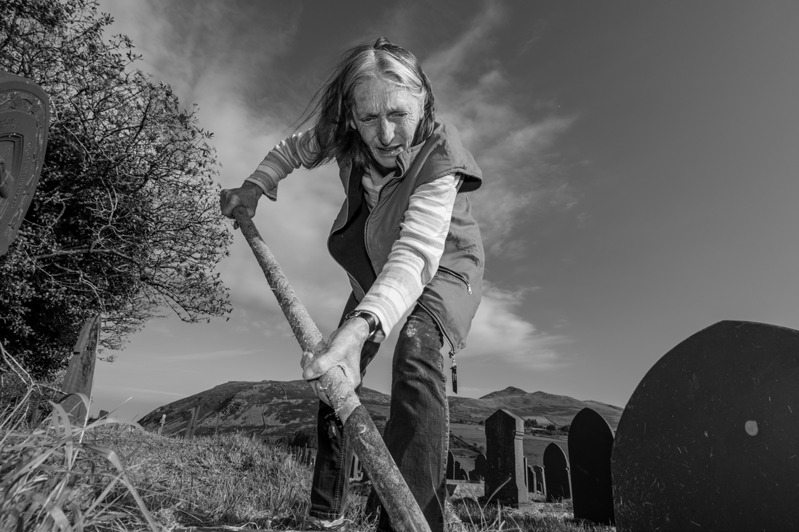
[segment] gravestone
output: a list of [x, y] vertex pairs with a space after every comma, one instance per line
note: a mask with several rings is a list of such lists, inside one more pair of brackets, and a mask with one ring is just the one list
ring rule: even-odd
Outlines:
[[649, 370], [633, 393], [621, 417], [616, 434], [612, 456], [612, 468], [616, 526], [618, 530], [662, 529], [667, 530], [795, 530], [799, 521], [799, 507], [796, 503], [799, 475], [799, 331], [754, 322], [722, 321], [694, 334], [669, 351]]
[[483, 453], [479, 453], [475, 459], [474, 473], [477, 479], [481, 480], [485, 479], [487, 470], [487, 462], [486, 457]]
[[99, 315], [86, 320], [82, 328], [73, 350], [73, 354], [62, 382], [61, 391], [68, 395], [60, 402], [74, 423], [83, 424], [86, 418], [87, 412], [85, 402], [77, 394], [82, 394], [91, 400], [93, 377], [101, 323]]
[[529, 500], [527, 490], [524, 484], [526, 473], [523, 468], [523, 447], [524, 427], [522, 418], [504, 410], [498, 410], [486, 420], [485, 427], [487, 454], [487, 471], [485, 483], [485, 497], [493, 497], [491, 500], [514, 506]]
[[159, 425], [158, 431], [158, 435], [161, 435], [163, 430], [164, 425], [166, 421], [166, 414], [162, 414]]
[[527, 466], [527, 484], [528, 492], [532, 493], [536, 493], [536, 484], [537, 484], [536, 480], [535, 473], [532, 466]]
[[546, 487], [543, 466], [533, 466], [533, 471], [535, 475], [536, 483], [535, 490], [539, 493], [546, 495]]
[[189, 439], [194, 437], [197, 421], [199, 414], [200, 408], [199, 404], [190, 410], [190, 420], [186, 429], [185, 438]]
[[453, 453], [450, 451], [448, 451], [447, 456], [446, 475], [446, 479], [454, 480], [455, 476], [455, 462]]
[[613, 525], [613, 496], [611, 482], [611, 456], [614, 435], [611, 428], [603, 417], [591, 408], [584, 408], [573, 418], [568, 437], [568, 447], [570, 466], [573, 510], [575, 520], [587, 520], [597, 524]]
[[363, 480], [363, 471], [360, 462], [360, 460], [357, 455], [353, 454], [353, 456], [350, 474], [350, 480], [359, 481]]
[[49, 111], [48, 96], [32, 81], [0, 70], [0, 256], [6, 254], [9, 246], [15, 238], [34, 195], [44, 161], [46, 149], [49, 121]]
[[570, 498], [571, 494], [568, 461], [564, 452], [558, 444], [551, 442], [545, 449], [543, 457], [544, 471], [547, 489], [546, 498], [547, 502], [553, 502]]

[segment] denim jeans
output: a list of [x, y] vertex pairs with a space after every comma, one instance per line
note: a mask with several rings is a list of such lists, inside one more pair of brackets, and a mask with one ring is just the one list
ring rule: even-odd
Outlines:
[[[386, 445], [427, 520], [433, 532], [445, 531], [444, 506], [446, 495], [446, 458], [449, 440], [449, 424], [441, 333], [432, 318], [418, 305], [411, 313], [400, 332], [393, 359], [390, 416], [383, 435]], [[342, 426], [330, 406], [320, 402], [318, 417], [318, 449], [311, 492], [311, 516], [332, 520], [342, 515], [346, 509], [349, 473], [352, 461], [352, 448], [344, 436]], [[367, 341], [362, 352], [361, 369], [363, 375], [368, 364], [375, 355], [379, 344]], [[377, 530], [384, 531], [392, 530], [386, 513], [382, 511]], [[352, 296], [344, 313], [356, 305]]]

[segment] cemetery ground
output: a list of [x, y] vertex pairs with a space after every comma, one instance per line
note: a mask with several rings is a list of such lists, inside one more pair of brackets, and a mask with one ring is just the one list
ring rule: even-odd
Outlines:
[[[228, 434], [183, 440], [146, 432], [137, 425], [107, 418], [81, 425], [73, 424], [60, 405], [52, 405], [47, 418], [33, 427], [25, 425], [31, 407], [27, 403], [4, 409], [0, 423], [0, 530], [77, 530], [96, 531], [153, 530], [176, 532], [207, 530], [304, 530], [312, 470], [294, 459], [286, 447], [267, 446], [242, 435]], [[547, 503], [537, 499], [518, 508], [500, 507], [482, 499], [482, 484], [461, 484], [448, 502], [448, 517], [452, 531], [533, 531], [597, 531], [614, 529], [581, 524], [573, 521], [570, 501]], [[351, 521], [348, 531], [374, 531], [374, 521], [364, 515], [369, 486], [367, 482], [354, 483], [347, 518]]]

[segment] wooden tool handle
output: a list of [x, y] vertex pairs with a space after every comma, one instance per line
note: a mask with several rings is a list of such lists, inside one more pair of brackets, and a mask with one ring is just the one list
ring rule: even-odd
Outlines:
[[[341, 367], [334, 367], [321, 377], [320, 382], [337, 414], [344, 425], [344, 429], [370, 478], [373, 486], [390, 518], [393, 529], [412, 532], [429, 532], [430, 528], [366, 409], [361, 404]], [[233, 211], [233, 215], [252, 250], [303, 351], [318, 353], [324, 349], [324, 339], [308, 312], [291, 287], [278, 262], [261, 237], [257, 229], [243, 206], [237, 206]]]

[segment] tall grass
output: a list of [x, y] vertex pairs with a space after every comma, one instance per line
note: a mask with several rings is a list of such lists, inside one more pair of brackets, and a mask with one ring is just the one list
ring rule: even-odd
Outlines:
[[[142, 530], [176, 532], [192, 527], [233, 527], [237, 529], [305, 530], [312, 470], [296, 461], [286, 447], [266, 446], [242, 435], [230, 434], [186, 440], [166, 437], [144, 431], [138, 424], [113, 419], [73, 420], [57, 401], [58, 394], [38, 386], [3, 352], [6, 368], [1, 374], [6, 394], [0, 398], [0, 528], [3, 532], [104, 531]], [[564, 531], [607, 530], [582, 527], [566, 518], [568, 507], [558, 515], [532, 515], [490, 504], [482, 505], [473, 498], [465, 497], [451, 501], [447, 512], [451, 531], [533, 530]], [[375, 522], [365, 511], [369, 483], [355, 483], [351, 491], [351, 503], [346, 516], [350, 522], [348, 530], [355, 532], [373, 532]], [[35, 404], [46, 403], [50, 412], [41, 422], [35, 422]], [[88, 399], [82, 398], [88, 412]], [[7, 386], [15, 378], [15, 387]]]

